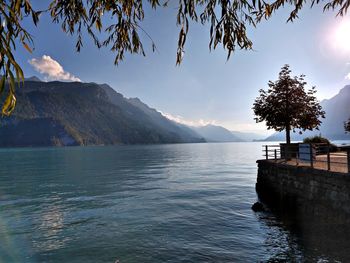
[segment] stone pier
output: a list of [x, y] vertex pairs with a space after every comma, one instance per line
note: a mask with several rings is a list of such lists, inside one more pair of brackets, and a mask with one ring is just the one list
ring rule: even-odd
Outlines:
[[258, 174], [256, 186], [256, 190], [260, 200], [267, 204], [273, 209], [292, 214], [303, 219], [310, 219], [319, 222], [346, 223], [350, 223], [350, 174], [316, 169], [309, 167], [298, 166], [276, 162], [273, 160], [258, 160]]

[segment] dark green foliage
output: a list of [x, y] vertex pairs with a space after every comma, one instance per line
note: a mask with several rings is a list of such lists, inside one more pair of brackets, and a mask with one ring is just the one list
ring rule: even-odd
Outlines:
[[303, 143], [314, 144], [320, 144], [322, 145], [318, 146], [318, 153], [322, 154], [326, 154], [328, 152], [326, 151], [335, 152], [339, 150], [337, 146], [336, 145], [331, 143], [327, 138], [320, 136], [322, 135], [317, 135], [319, 136], [307, 137], [303, 139]]
[[5, 125], [1, 125], [0, 130], [0, 146], [3, 147], [26, 146], [48, 146], [53, 145], [57, 146], [68, 145], [78, 145], [78, 142], [73, 139], [73, 137], [68, 134], [62, 124], [55, 120], [51, 118], [35, 118], [31, 119], [17, 120], [11, 124], [7, 122]]
[[311, 137], [307, 137], [303, 139], [303, 143], [323, 143], [330, 144], [330, 141], [326, 138], [325, 138], [320, 135], [318, 135]]
[[[93, 83], [86, 83], [40, 82], [26, 81], [24, 89], [20, 89], [18, 93], [18, 106], [10, 117], [3, 118], [0, 124], [0, 146], [32, 146], [65, 145], [102, 145], [125, 144], [164, 143], [199, 142], [203, 140], [183, 132], [175, 123], [170, 123], [168, 129], [159, 126], [145, 113], [128, 102], [122, 95], [117, 93], [110, 88], [110, 93], [120, 98], [118, 102], [112, 101], [103, 87]], [[164, 122], [170, 121], [163, 117]]]
[[286, 131], [286, 140], [287, 144], [290, 144], [290, 131], [297, 129], [301, 131], [317, 129], [321, 123], [320, 118], [324, 118], [325, 113], [314, 95], [316, 91], [315, 87], [307, 91], [305, 91], [306, 82], [304, 80], [304, 75], [292, 77], [289, 65], [283, 66], [279, 74], [279, 78], [276, 82], [269, 81], [268, 85], [269, 87], [267, 91], [260, 89], [260, 96], [256, 98], [253, 107], [256, 122], [261, 122], [265, 121], [268, 129], [273, 129], [277, 131]]

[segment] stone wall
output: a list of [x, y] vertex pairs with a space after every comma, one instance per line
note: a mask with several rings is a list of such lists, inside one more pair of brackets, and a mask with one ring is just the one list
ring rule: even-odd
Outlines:
[[305, 167], [286, 165], [269, 160], [258, 160], [258, 174], [256, 188], [259, 198], [273, 208], [278, 209], [283, 212], [290, 212], [305, 219], [305, 216], [319, 221], [346, 222], [350, 222], [350, 174], [332, 172]]

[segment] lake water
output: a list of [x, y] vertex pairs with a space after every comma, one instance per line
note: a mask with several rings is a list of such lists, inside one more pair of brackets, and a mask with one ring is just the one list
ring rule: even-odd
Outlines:
[[209, 144], [189, 144], [134, 146], [4, 149], [0, 150], [0, 262], [116, 262], [181, 262], [297, 262], [307, 260], [327, 260], [329, 256], [310, 244], [305, 245], [302, 238], [271, 213], [253, 213], [250, 206], [256, 201], [255, 185], [257, 172], [255, 160], [261, 158], [262, 143], [215, 143]]

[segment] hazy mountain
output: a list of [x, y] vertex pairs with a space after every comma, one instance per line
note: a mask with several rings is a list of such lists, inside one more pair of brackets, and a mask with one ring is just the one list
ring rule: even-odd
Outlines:
[[189, 137], [191, 141], [196, 140], [200, 137], [203, 142], [206, 140], [203, 138], [197, 133], [191, 129], [187, 126], [170, 120], [161, 114], [161, 113], [154, 109], [149, 107], [139, 99], [137, 98], [131, 98], [127, 100], [133, 105], [141, 110], [146, 114], [149, 116], [153, 123], [165, 130], [170, 131], [176, 131], [179, 135], [185, 139]]
[[237, 137], [243, 140], [248, 142], [251, 141], [257, 140], [261, 140], [266, 138], [266, 135], [263, 135], [255, 133], [236, 131], [231, 131], [232, 134]]
[[[326, 112], [325, 119], [322, 119], [322, 123], [319, 130], [309, 131], [306, 132], [301, 135], [297, 133], [291, 133], [292, 140], [301, 140], [306, 137], [317, 135], [321, 134], [323, 136], [333, 140], [350, 140], [350, 135], [345, 133], [344, 128], [344, 123], [350, 116], [350, 85], [347, 85], [336, 95], [330, 99], [324, 100], [320, 103], [324, 111]], [[285, 133], [284, 132], [280, 133], [275, 133], [264, 140], [269, 141], [281, 141], [285, 140]]]
[[212, 125], [205, 125], [207, 126], [195, 127], [191, 127], [193, 130], [203, 137], [208, 142], [238, 142], [243, 141], [243, 140], [235, 135], [230, 131], [220, 126]]
[[117, 106], [120, 106], [133, 116], [135, 116], [142, 112], [142, 118], [146, 116], [147, 121], [148, 121], [147, 125], [151, 125], [158, 128], [160, 130], [168, 132], [166, 133], [175, 134], [180, 138], [181, 142], [197, 142], [201, 141], [204, 142], [205, 140], [186, 126], [177, 123], [168, 119], [155, 109], [151, 108], [140, 100], [139, 98], [133, 98], [127, 99], [106, 84], [102, 84], [101, 86], [106, 92], [109, 97], [110, 101]]
[[25, 78], [25, 81], [31, 81], [38, 82], [42, 82], [39, 78], [35, 76], [32, 76], [28, 78]]
[[25, 86], [17, 90], [17, 106], [11, 117], [3, 118], [0, 124], [0, 146], [39, 146], [62, 145], [97, 145], [165, 143], [203, 142], [202, 138], [191, 131], [183, 129], [143, 103], [143, 110], [130, 100], [125, 98], [107, 85], [99, 85], [94, 83], [66, 82], [41, 82], [36, 81], [25, 81]]

